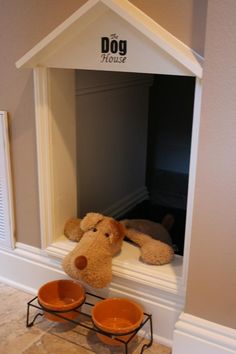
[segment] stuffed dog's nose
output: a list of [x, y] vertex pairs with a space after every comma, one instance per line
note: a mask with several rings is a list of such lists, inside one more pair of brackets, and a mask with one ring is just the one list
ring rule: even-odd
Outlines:
[[78, 268], [80, 270], [84, 270], [82, 269], [86, 268], [87, 264], [87, 258], [84, 256], [83, 255], [76, 257], [75, 261], [74, 262], [74, 263], [77, 269]]

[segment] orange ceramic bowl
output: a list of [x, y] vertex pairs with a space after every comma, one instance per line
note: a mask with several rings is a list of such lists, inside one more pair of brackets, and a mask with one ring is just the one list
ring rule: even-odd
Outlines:
[[[46, 309], [60, 312], [61, 311], [69, 311], [67, 312], [58, 313], [68, 319], [74, 319], [78, 316], [78, 312], [72, 311], [82, 305], [85, 300], [85, 292], [82, 286], [75, 282], [71, 280], [55, 280], [45, 284], [39, 289], [38, 294], [38, 301], [41, 306]], [[65, 320], [45, 311], [44, 316], [52, 321], [61, 322], [65, 322]]]
[[[135, 330], [141, 325], [143, 318], [143, 311], [139, 305], [132, 301], [128, 299], [124, 298], [109, 298], [99, 302], [93, 307], [92, 312], [92, 319], [96, 327], [107, 333], [112, 333], [116, 335], [128, 333]], [[116, 340], [104, 335], [97, 333], [100, 340], [107, 344], [114, 345], [122, 345], [122, 343]], [[129, 334], [124, 336], [116, 336], [125, 341], [131, 336]]]

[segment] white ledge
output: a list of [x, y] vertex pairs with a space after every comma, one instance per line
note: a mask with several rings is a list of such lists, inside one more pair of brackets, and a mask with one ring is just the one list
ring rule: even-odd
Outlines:
[[[139, 260], [140, 253], [139, 248], [127, 242], [124, 240], [121, 253], [113, 258], [112, 271], [115, 276], [138, 283], [145, 284], [150, 287], [165, 291], [183, 299], [185, 290], [182, 284], [183, 260], [182, 256], [175, 255], [174, 260], [169, 264], [158, 266], [145, 264]], [[68, 240], [65, 236], [61, 236], [52, 244], [46, 249], [48, 254], [60, 260], [78, 244]]]

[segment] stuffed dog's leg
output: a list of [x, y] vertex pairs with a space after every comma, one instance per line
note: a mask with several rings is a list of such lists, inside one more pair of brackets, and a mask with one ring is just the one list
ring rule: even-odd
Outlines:
[[158, 240], [155, 240], [151, 237], [134, 229], [126, 229], [126, 234], [125, 232], [126, 237], [139, 246], [140, 246], [140, 250], [141, 254], [140, 257], [142, 261], [148, 264], [159, 265], [170, 263], [174, 257], [174, 253], [173, 248], [169, 245]]

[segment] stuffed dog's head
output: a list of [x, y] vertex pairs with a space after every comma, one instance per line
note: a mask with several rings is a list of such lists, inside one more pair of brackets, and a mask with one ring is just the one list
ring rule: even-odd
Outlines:
[[64, 259], [62, 264], [63, 268], [68, 275], [74, 279], [81, 280], [93, 287], [100, 288], [107, 286], [112, 278], [112, 257], [121, 250], [122, 242], [125, 234], [125, 230], [122, 224], [112, 218], [96, 213], [89, 213], [81, 220], [80, 227], [84, 233], [78, 244]]

